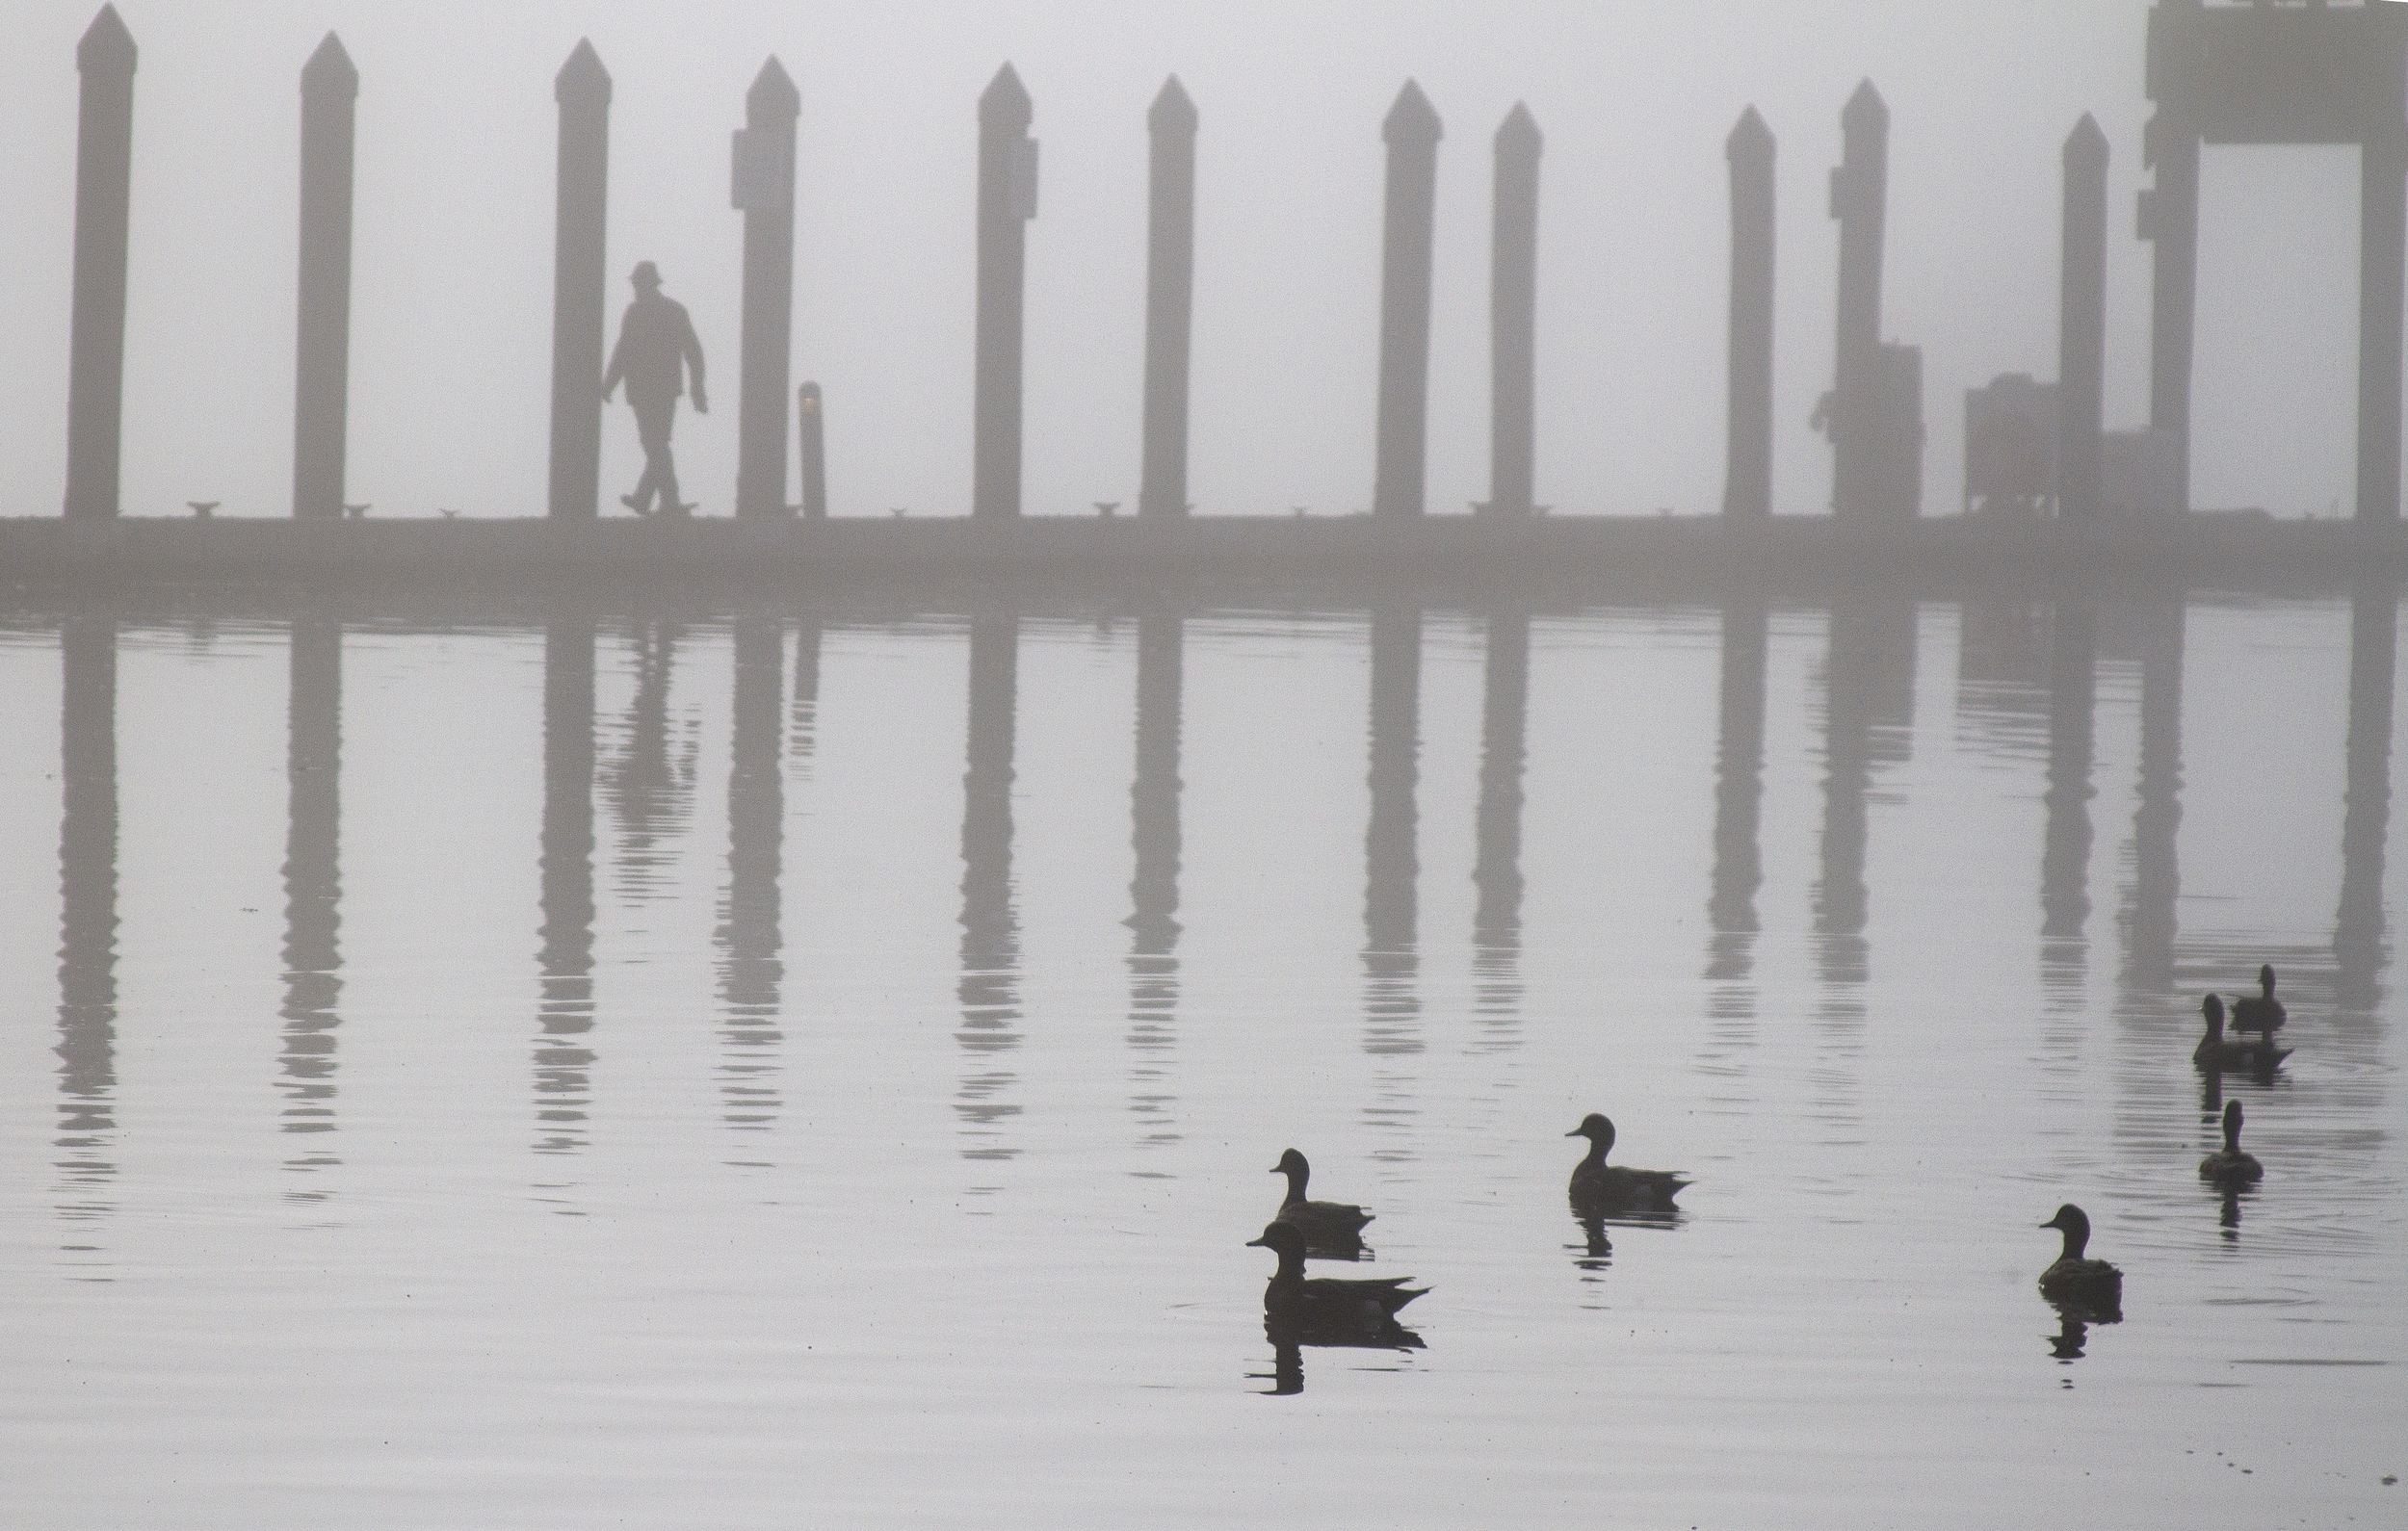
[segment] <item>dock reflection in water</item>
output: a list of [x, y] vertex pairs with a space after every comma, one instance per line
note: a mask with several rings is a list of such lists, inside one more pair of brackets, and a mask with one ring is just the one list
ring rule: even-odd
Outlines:
[[[1242, 1386], [1301, 1390], [1280, 1441], [1366, 1463], [1358, 1504], [1305, 1485], [1303, 1513], [1402, 1523], [1477, 1487], [1482, 1517], [1541, 1524], [1583, 1487], [1489, 1482], [1468, 1440], [1576, 1463], [1605, 1430], [1695, 1490], [1728, 1463], [1698, 1442], [1745, 1409], [1766, 1427], [1757, 1488], [1845, 1468], [1854, 1520], [1994, 1487], [1959, 1449], [1972, 1431], [2112, 1477], [2230, 1432], [2234, 1357], [2408, 1362], [2408, 1250], [2387, 916], [2398, 590], [2375, 582], [2326, 598], [2245, 598], [2155, 586], [1782, 599], [1741, 587], [1649, 610], [1399, 592], [1326, 611], [1230, 610], [1154, 597], [1108, 631], [1078, 602], [960, 613], [768, 601], [754, 609], [558, 607], [438, 624], [365, 601], [212, 612], [209, 642], [135, 607], [28, 615], [0, 631], [0, 668], [61, 703], [26, 713], [0, 831], [60, 872], [19, 884], [41, 952], [0, 962], [0, 985], [39, 1025], [0, 1057], [0, 1094], [27, 1133], [0, 1222], [35, 1259], [0, 1263], [22, 1393], [28, 1521], [127, 1520], [177, 1481], [177, 1440], [243, 1481], [356, 1470], [305, 1421], [358, 1418], [421, 1455], [574, 1461], [541, 1506], [515, 1478], [476, 1478], [497, 1518], [765, 1518], [741, 1485], [843, 1482], [839, 1462], [1021, 1506], [1074, 1479], [1138, 1524], [1165, 1501], [1104, 1470], [1139, 1450], [1193, 1497], [1286, 1460], [1247, 1440], [1196, 1459]], [[1267, 1158], [1294, 1140], [1379, 1216], [1380, 1265], [1428, 1277], [1421, 1356], [1256, 1339], [1256, 1264], [1237, 1259]], [[2359, 1513], [2385, 1414], [2378, 1368], [2247, 1376], [2299, 1431], [2258, 1473], [2330, 1520]], [[1564, 1111], [1622, 1121], [1633, 1159], [1693, 1173], [1682, 1217], [1561, 1218]], [[2091, 1207], [2133, 1321], [2106, 1332], [2039, 1301], [2029, 1216], [2069, 1198]], [[2279, 969], [2295, 1052], [2275, 1079], [2191, 1071], [2200, 991], [2244, 989], [2262, 959]], [[415, 730], [452, 750], [505, 740], [440, 790], [448, 856], [420, 855], [382, 759]], [[185, 780], [197, 707], [249, 694], [247, 776], [198, 838]], [[2245, 1098], [2263, 1185], [2226, 1193], [2194, 1175], [2224, 1099]], [[674, 1514], [641, 1464], [588, 1452], [583, 1427], [675, 1445]], [[913, 1423], [955, 1406], [1000, 1432], [931, 1466]], [[673, 1376], [706, 1428], [623, 1390], [635, 1375]], [[2148, 1489], [2187, 1519], [2218, 1501], [2179, 1473]], [[2118, 1519], [2055, 1479], [2033, 1491], [2048, 1514]], [[339, 1194], [342, 1216], [302, 1226], [261, 1208]], [[186, 1484], [201, 1524], [248, 1523], [230, 1498]], [[176, 1406], [204, 1385], [230, 1402], [223, 1426]], [[1625, 1485], [1641, 1518], [1684, 1509], [1638, 1478]], [[1050, 1429], [1053, 1416], [1112, 1420], [1108, 1441]], [[222, 1369], [193, 1334], [222, 1334], [246, 1362]], [[1949, 1382], [1898, 1404], [1898, 1368]], [[499, 932], [440, 950], [425, 928]], [[2141, 1382], [2163, 1409], [2115, 1409]]]

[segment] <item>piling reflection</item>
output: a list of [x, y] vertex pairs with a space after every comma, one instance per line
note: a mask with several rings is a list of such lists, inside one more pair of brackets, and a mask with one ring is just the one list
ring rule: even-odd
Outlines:
[[[1856, 988], [1869, 981], [1867, 855], [1867, 807], [1876, 766], [1903, 764], [1911, 748], [1917, 610], [1912, 597], [1858, 586], [1837, 596], [1829, 613], [1824, 683], [1825, 766], [1820, 873], [1813, 900], [1819, 976], [1827, 988]], [[1830, 1002], [1852, 1014], [1854, 1002], [1836, 999]]]
[[775, 617], [738, 617], [733, 627], [733, 716], [728, 805], [728, 875], [718, 938], [721, 952], [722, 1061], [720, 1065], [722, 1119], [731, 1129], [762, 1132], [774, 1125], [779, 1109], [780, 987], [782, 982], [780, 897], [783, 818], [783, 630]]
[[1483, 685], [1482, 740], [1475, 830], [1474, 1009], [1490, 1048], [1507, 1048], [1518, 1042], [1522, 986], [1519, 974], [1524, 882], [1520, 865], [1526, 758], [1531, 621], [1524, 611], [1500, 611], [1488, 615]]
[[1177, 948], [1181, 838], [1181, 748], [1184, 623], [1178, 616], [1146, 616], [1139, 620], [1134, 781], [1131, 789], [1134, 868], [1130, 892], [1134, 910], [1126, 921], [1132, 932], [1128, 1043], [1139, 1057], [1134, 1069], [1130, 1110], [1137, 1116], [1140, 1144], [1159, 1145], [1177, 1142], [1166, 1059], [1173, 1043], [1180, 988]]
[[2131, 847], [2131, 880], [2123, 913], [2125, 987], [2132, 992], [2162, 996], [2173, 988], [2180, 889], [2178, 837], [2182, 814], [2182, 715], [2186, 593], [2177, 587], [2148, 597], [2139, 613], [2140, 709], [2138, 787]]
[[986, 613], [972, 618], [969, 646], [970, 677], [964, 790], [961, 972], [957, 994], [962, 1019], [956, 1040], [970, 1058], [955, 1105], [965, 1138], [964, 1158], [1008, 1161], [1020, 1152], [1005, 1138], [1003, 1124], [1023, 1108], [1007, 1099], [1017, 1076], [1002, 1066], [1003, 1056], [1019, 1045], [1018, 942], [1012, 896], [1012, 810], [1019, 621], [1016, 615]]
[[[1390, 1060], [1421, 1052], [1417, 938], [1419, 690], [1423, 614], [1417, 606], [1375, 607], [1371, 615], [1369, 735], [1369, 821], [1366, 836], [1365, 1052]], [[1417, 1114], [1409, 1084], [1390, 1067], [1380, 1070], [1364, 1119], [1374, 1128], [1401, 1129]], [[1376, 1157], [1400, 1158], [1410, 1155], [1400, 1146], [1374, 1151]]]
[[591, 620], [563, 618], [546, 625], [544, 688], [544, 789], [539, 856], [538, 1035], [534, 1051], [536, 1151], [546, 1154], [571, 1154], [586, 1146], [594, 1053], [589, 1041], [594, 1023], [594, 922], [592, 784], [594, 771], [595, 629]]
[[669, 703], [683, 626], [672, 622], [645, 621], [635, 628], [636, 692], [620, 729], [621, 746], [602, 779], [602, 790], [617, 830], [616, 883], [621, 895], [637, 902], [668, 895], [674, 891], [676, 846], [691, 822], [698, 743], [690, 727], [683, 738], [674, 737]]
[[2368, 579], [2353, 590], [2341, 894], [2333, 945], [2336, 971], [2336, 1003], [2346, 1012], [2372, 1013], [2381, 1001], [2380, 975], [2388, 961], [2383, 888], [2386, 858], [2399, 584], [2391, 579]]
[[2093, 836], [2089, 813], [2093, 773], [2098, 613], [2088, 601], [2075, 594], [2058, 599], [2052, 619], [2048, 697], [2049, 741], [2041, 881], [2042, 927], [2041, 969], [2044, 988], [2055, 993], [2064, 1006], [2079, 1007], [2086, 965], [2086, 929], [2089, 913], [2088, 869]]
[[808, 758], [814, 751], [816, 743], [816, 714], [819, 695], [822, 636], [822, 622], [807, 615], [797, 622], [794, 691], [790, 720], [790, 753], [797, 758]]
[[1761, 597], [1725, 601], [1721, 613], [1718, 741], [1714, 850], [1709, 915], [1712, 934], [1706, 978], [1719, 986], [1711, 1003], [1717, 1018], [1743, 1018], [1752, 1013], [1752, 977], [1755, 938], [1761, 926], [1754, 898], [1763, 881], [1760, 838], [1769, 613]]
[[117, 993], [116, 959], [118, 813], [116, 758], [117, 622], [111, 616], [71, 615], [61, 626], [63, 816], [61, 844], [62, 942], [60, 963], [58, 1136], [61, 1215], [73, 1222], [99, 1218], [111, 1210], [110, 1188], [114, 1181]]
[[[339, 937], [340, 867], [339, 863], [342, 631], [339, 621], [322, 612], [296, 617], [289, 635], [288, 838], [282, 872], [285, 900], [283, 1027], [279, 1085], [283, 1100], [281, 1131], [298, 1134], [332, 1133], [336, 1127], [338, 1001], [341, 994]], [[310, 1171], [340, 1162], [329, 1146], [321, 1146], [287, 1158], [287, 1169]], [[294, 1199], [318, 1200], [324, 1191], [288, 1192]]]

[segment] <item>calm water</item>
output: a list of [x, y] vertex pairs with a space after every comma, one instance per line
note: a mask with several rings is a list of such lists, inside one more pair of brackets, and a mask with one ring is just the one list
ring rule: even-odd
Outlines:
[[[851, 613], [440, 626], [341, 612], [264, 619], [17, 614], [0, 628], [0, 1518], [13, 1527], [474, 1527], [1174, 1524], [1772, 1526], [2402, 1524], [2408, 1461], [2408, 1229], [2387, 909], [2395, 605], [2191, 596], [2186, 606], [1990, 601], [1559, 610], [1193, 611], [1176, 618]], [[1301, 1395], [1278, 1397], [1259, 1310], [1274, 1158], [1291, 1144], [1313, 1156], [1316, 1192], [1373, 1207], [1374, 1273], [1420, 1277], [1419, 1351], [1306, 1350]], [[2188, 1067], [2201, 991], [2241, 989], [2273, 960], [2298, 1053], [2271, 1085], [2232, 1078], [2265, 1181], [2230, 1201], [2196, 1179], [2221, 1100]], [[1617, 1160], [1694, 1175], [1676, 1225], [1582, 1231], [1564, 1207], [1572, 1125], [1594, 1108], [1618, 1122]], [[2073, 1334], [2033, 1291], [2059, 1201], [2081, 1202], [2126, 1279], [2125, 1322]]]

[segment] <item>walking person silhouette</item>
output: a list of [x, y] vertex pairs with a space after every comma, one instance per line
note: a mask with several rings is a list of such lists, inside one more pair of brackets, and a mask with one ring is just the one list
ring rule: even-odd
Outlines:
[[685, 374], [691, 373], [693, 403], [696, 413], [708, 413], [703, 353], [684, 305], [660, 294], [662, 279], [655, 264], [647, 259], [635, 266], [630, 278], [637, 295], [623, 316], [620, 334], [601, 388], [605, 403], [623, 378], [646, 458], [645, 470], [635, 491], [620, 500], [639, 516], [652, 515], [655, 496], [662, 515], [686, 517], [696, 506], [681, 502], [670, 443], [675, 405]]

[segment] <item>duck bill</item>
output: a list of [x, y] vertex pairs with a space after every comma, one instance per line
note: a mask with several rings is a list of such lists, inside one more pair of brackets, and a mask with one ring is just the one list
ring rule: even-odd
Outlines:
[[1575, 1129], [1562, 1135], [1569, 1137], [1572, 1136], [1581, 1136], [1585, 1135], [1581, 1129]]
[[1269, 1247], [1266, 1239], [1259, 1237], [1253, 1240], [1247, 1240], [1244, 1247]]

